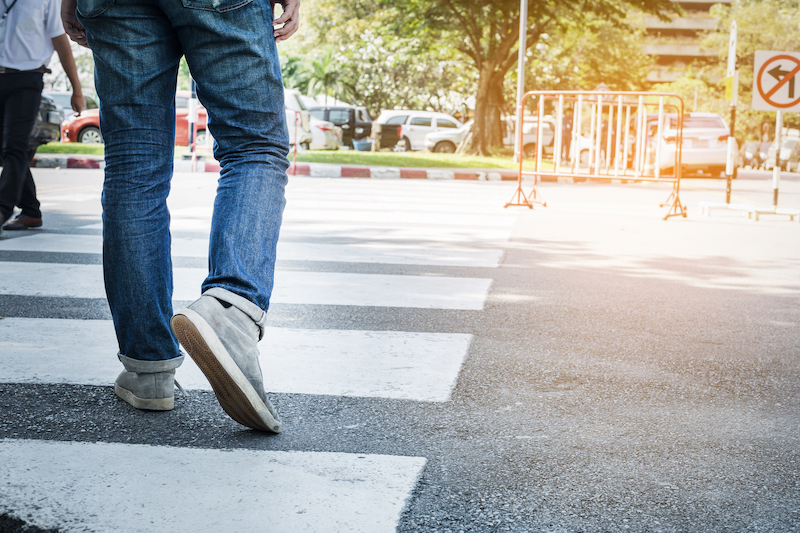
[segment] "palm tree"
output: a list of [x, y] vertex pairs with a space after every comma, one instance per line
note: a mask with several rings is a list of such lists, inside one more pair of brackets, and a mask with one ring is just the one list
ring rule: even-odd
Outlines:
[[315, 93], [319, 93], [321, 88], [326, 99], [324, 104], [327, 105], [327, 99], [329, 92], [329, 88], [333, 89], [334, 95], [340, 94], [344, 87], [340, 80], [336, 62], [333, 55], [333, 51], [330, 49], [312, 61], [308, 73], [309, 80], [308, 89], [308, 94], [313, 97]]

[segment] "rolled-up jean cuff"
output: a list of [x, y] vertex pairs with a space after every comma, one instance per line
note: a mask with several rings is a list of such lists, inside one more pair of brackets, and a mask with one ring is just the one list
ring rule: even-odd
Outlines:
[[157, 361], [151, 361], [132, 359], [118, 352], [118, 357], [127, 371], [138, 373], [153, 373], [166, 372], [178, 368], [182, 363], [184, 359], [184, 355], [172, 359]]

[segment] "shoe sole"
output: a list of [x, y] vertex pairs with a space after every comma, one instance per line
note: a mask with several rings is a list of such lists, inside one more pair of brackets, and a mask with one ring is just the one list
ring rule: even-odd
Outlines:
[[26, 230], [30, 228], [38, 228], [42, 226], [42, 223], [39, 223], [39, 224], [27, 226], [7, 226], [3, 227], [3, 230], [8, 231], [19, 231]]
[[115, 384], [114, 389], [116, 395], [134, 407], [141, 410], [168, 411], [174, 409], [174, 397], [159, 399], [144, 399], [138, 397], [130, 391]]
[[172, 317], [171, 324], [173, 331], [181, 344], [196, 363], [209, 381], [222, 408], [233, 420], [250, 428], [277, 433], [281, 431], [281, 423], [275, 419], [250, 383], [225, 348], [214, 331], [201, 315], [190, 309], [186, 309]]

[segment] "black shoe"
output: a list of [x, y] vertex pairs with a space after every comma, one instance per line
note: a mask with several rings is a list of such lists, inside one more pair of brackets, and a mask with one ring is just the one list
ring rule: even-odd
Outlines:
[[12, 231], [23, 230], [30, 228], [42, 227], [42, 218], [35, 218], [20, 214], [13, 221], [6, 224], [1, 229]]

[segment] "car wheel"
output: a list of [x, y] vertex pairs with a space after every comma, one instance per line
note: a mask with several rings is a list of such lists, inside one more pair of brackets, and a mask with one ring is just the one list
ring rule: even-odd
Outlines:
[[92, 126], [87, 126], [81, 130], [79, 134], [77, 139], [79, 143], [96, 144], [102, 144], [104, 141], [101, 133], [99, 128]]
[[207, 132], [205, 129], [201, 129], [197, 131], [197, 133], [195, 141], [196, 146], [205, 146], [207, 142]]
[[449, 154], [455, 153], [456, 149], [455, 144], [449, 141], [441, 141], [436, 144], [433, 151], [437, 153], [451, 153]]
[[403, 145], [406, 152], [410, 152], [412, 149], [411, 143], [409, 138], [405, 137], [403, 137], [401, 145], [402, 144]]
[[589, 149], [585, 149], [580, 151], [580, 163], [583, 164], [589, 164]]
[[302, 149], [306, 150], [310, 150], [310, 143], [308, 142], [304, 142], [306, 143], [301, 143], [301, 145]]
[[524, 157], [528, 158], [532, 158], [536, 157], [537, 151], [536, 144], [531, 143], [523, 146], [523, 153]]

